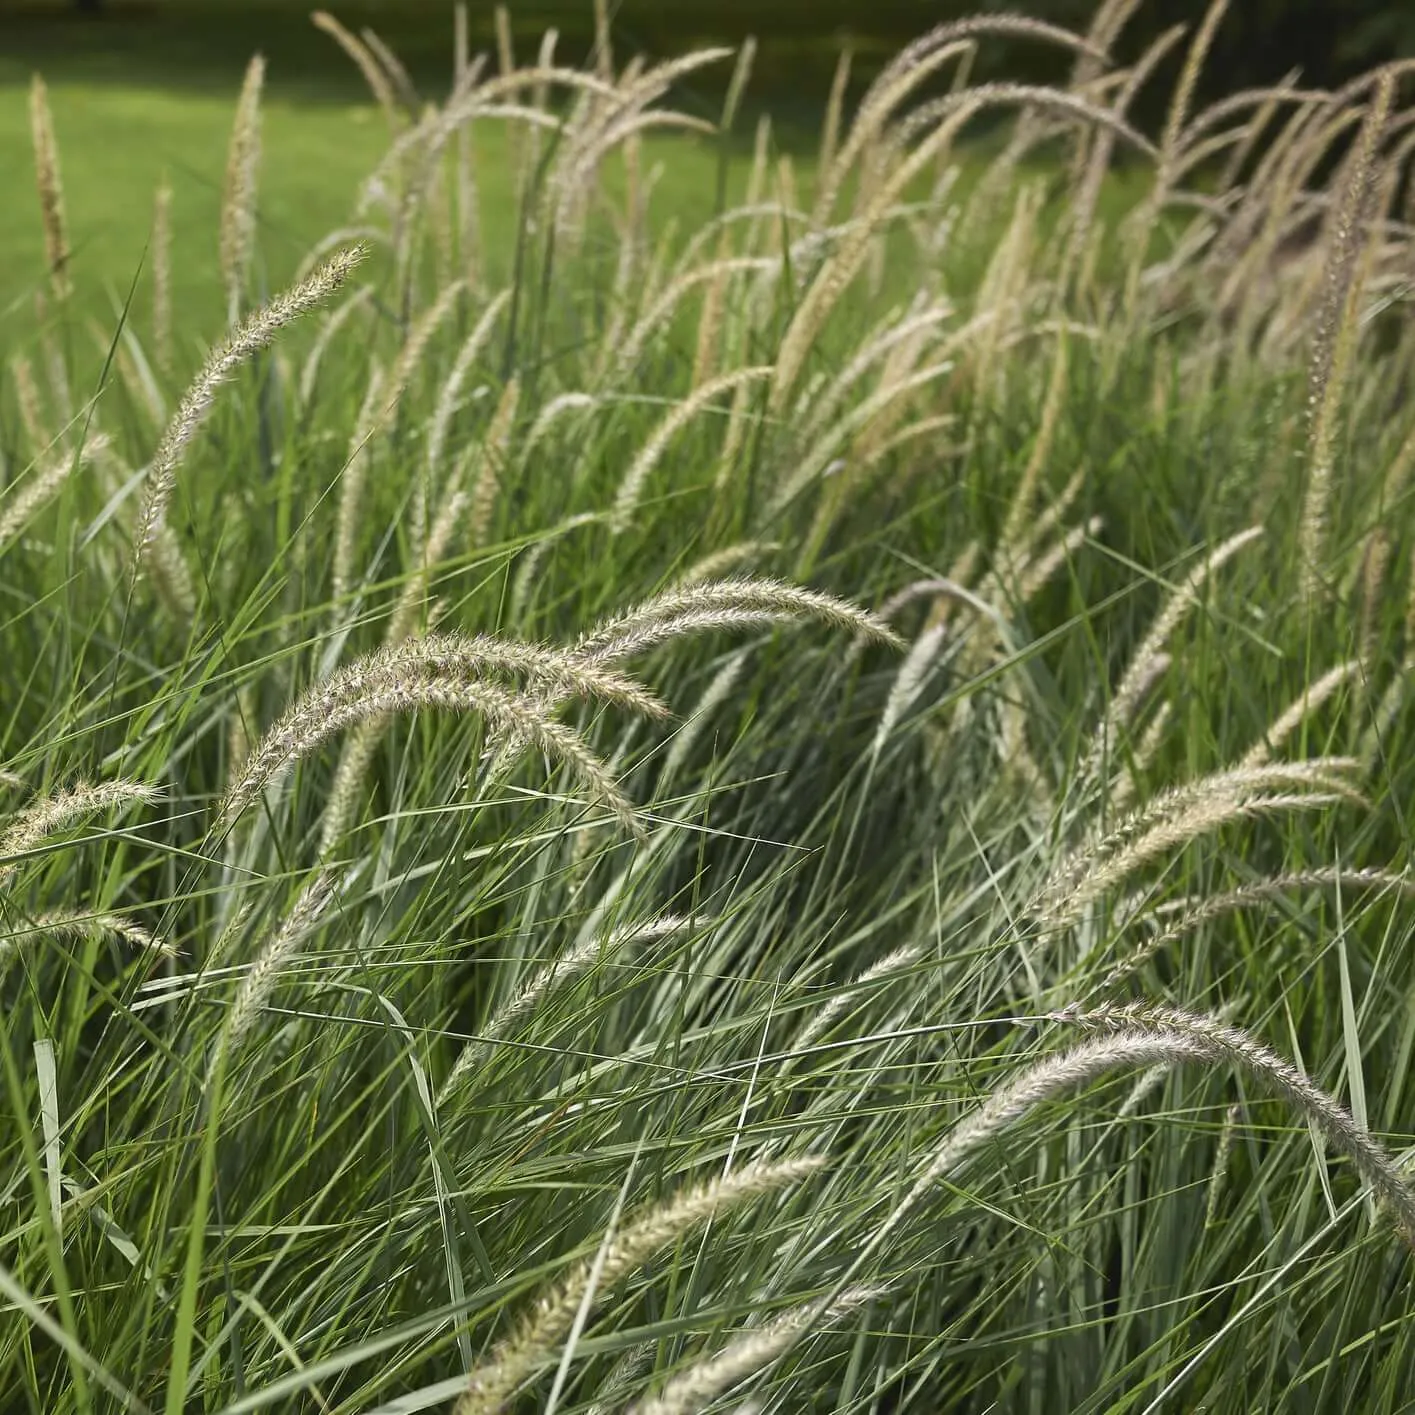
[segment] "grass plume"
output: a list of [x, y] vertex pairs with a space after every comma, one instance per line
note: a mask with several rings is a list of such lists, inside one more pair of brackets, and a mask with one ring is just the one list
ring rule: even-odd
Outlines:
[[689, 1237], [715, 1216], [800, 1183], [822, 1167], [819, 1159], [798, 1159], [749, 1166], [718, 1180], [707, 1182], [634, 1218], [618, 1232], [609, 1232], [594, 1259], [576, 1266], [572, 1273], [539, 1299], [514, 1332], [500, 1342], [470, 1376], [469, 1389], [456, 1406], [456, 1415], [491, 1415], [501, 1410], [571, 1329], [582, 1302], [608, 1291], [667, 1246]]
[[237, 105], [227, 158], [220, 223], [220, 264], [226, 291], [229, 321], [234, 325], [240, 316], [254, 245], [257, 216], [257, 186], [260, 157], [260, 107], [265, 71], [265, 58], [257, 53], [248, 65]]
[[51, 288], [56, 298], [62, 300], [68, 296], [72, 288], [69, 265], [71, 256], [58, 146], [48, 99], [48, 88], [37, 73], [32, 79], [29, 100], [30, 128], [46, 258]]
[[195, 381], [180, 401], [147, 469], [144, 502], [133, 534], [135, 573], [140, 573], [167, 521], [167, 513], [184, 455], [211, 411], [219, 389], [251, 355], [269, 346], [282, 329], [329, 298], [344, 284], [365, 253], [357, 246], [340, 253], [314, 273], [309, 279], [279, 296], [247, 318], [208, 357]]
[[282, 715], [255, 747], [216, 810], [216, 830], [226, 830], [266, 786], [345, 727], [389, 715], [428, 709], [478, 713], [497, 731], [528, 740], [552, 758], [568, 763], [628, 828], [636, 829], [633, 811], [607, 771], [575, 731], [554, 719], [539, 699], [486, 678], [489, 670], [525, 669], [548, 683], [578, 694], [594, 695], [652, 716], [662, 712], [654, 698], [625, 676], [574, 655], [487, 640], [419, 639], [370, 654], [314, 685]]

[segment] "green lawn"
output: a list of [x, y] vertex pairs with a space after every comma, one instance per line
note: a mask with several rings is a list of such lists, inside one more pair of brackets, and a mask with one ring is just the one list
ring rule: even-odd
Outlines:
[[[151, 229], [154, 194], [165, 172], [173, 188], [173, 300], [181, 328], [199, 336], [219, 327], [222, 314], [217, 241], [222, 180], [236, 88], [203, 96], [177, 89], [137, 88], [58, 78], [49, 85], [73, 245], [75, 279], [85, 310], [99, 316], [108, 329], [141, 267]], [[320, 102], [280, 96], [264, 103], [258, 244], [269, 287], [282, 285], [320, 237], [351, 220], [356, 192], [388, 144], [383, 117], [370, 102]], [[7, 199], [0, 207], [0, 339], [12, 348], [30, 326], [30, 299], [45, 281], [39, 202], [33, 186], [26, 86], [0, 84], [0, 170], [16, 174]], [[647, 140], [646, 163], [663, 165], [654, 208], [691, 229], [715, 204], [719, 155], [713, 146], [694, 137]], [[486, 240], [497, 253], [509, 250], [517, 216], [503, 130], [484, 124], [477, 138]], [[137, 311], [146, 311], [147, 285], [139, 284]], [[740, 162], [733, 177], [734, 190], [742, 178]]]
[[[25, 179], [31, 164], [26, 107], [30, 74], [40, 72], [48, 84], [59, 144], [79, 283], [91, 301], [100, 289], [104, 314], [123, 298], [142, 258], [150, 230], [153, 194], [164, 172], [173, 184], [174, 298], [201, 328], [219, 315], [216, 233], [221, 181], [234, 101], [248, 57], [259, 50], [267, 56], [259, 244], [272, 287], [284, 281], [313, 242], [349, 218], [353, 194], [386, 146], [386, 131], [356, 69], [331, 40], [308, 23], [306, 7], [264, 0], [252, 4], [210, 3], [127, 4], [117, 0], [106, 19], [84, 22], [54, 2], [22, 5], [8, 17], [0, 61], [0, 170], [13, 175], [0, 214], [0, 316], [26, 304], [43, 272], [38, 206]], [[439, 0], [362, 1], [330, 7], [351, 29], [374, 25], [430, 96], [443, 96], [451, 70], [452, 5]], [[839, 3], [830, 27], [816, 28], [800, 5], [772, 11], [753, 90], [801, 96], [818, 108], [829, 80], [847, 4]], [[658, 6], [632, 5], [615, 10], [625, 52], [672, 53], [706, 34], [735, 43], [754, 28], [750, 7], [683, 6], [668, 24]], [[718, 154], [695, 141], [648, 141], [648, 160], [665, 162], [656, 205], [691, 227], [716, 201]], [[520, 60], [527, 62], [547, 26], [560, 29], [560, 61], [577, 64], [592, 41], [591, 6], [532, 2], [511, 7]], [[479, 136], [489, 244], [502, 248], [515, 220], [502, 134], [486, 126]], [[706, 72], [676, 100], [689, 110], [715, 118], [730, 64]], [[856, 41], [868, 55], [889, 52], [888, 28], [910, 33], [909, 6], [895, 4], [880, 32]], [[489, 6], [470, 6], [473, 52], [494, 47]], [[786, 142], [800, 133], [780, 124]]]
[[[142, 262], [151, 227], [154, 194], [165, 173], [173, 187], [174, 301], [186, 324], [205, 326], [219, 309], [217, 242], [222, 176], [231, 124], [232, 94], [195, 95], [60, 81], [51, 84], [50, 97], [59, 144], [78, 284], [90, 293], [99, 286], [120, 303]], [[321, 234], [347, 219], [351, 192], [376, 160], [386, 138], [376, 115], [370, 108], [296, 105], [276, 99], [265, 108], [260, 247], [275, 279], [282, 279]], [[10, 199], [0, 209], [4, 305], [11, 310], [44, 280], [43, 248], [38, 200], [26, 175], [31, 165], [26, 90], [13, 85], [0, 89], [0, 165], [17, 175]]]

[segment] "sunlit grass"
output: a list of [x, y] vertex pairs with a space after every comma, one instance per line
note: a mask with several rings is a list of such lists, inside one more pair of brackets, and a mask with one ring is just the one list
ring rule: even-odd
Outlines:
[[[1279, 100], [1323, 115], [1174, 112], [1165, 137], [1122, 128], [1125, 81], [1097, 84], [1112, 4], [1085, 37], [997, 18], [930, 39], [803, 151], [752, 131], [673, 133], [671, 95], [619, 58], [598, 75], [482, 77], [473, 169], [446, 114], [292, 105], [250, 68], [241, 105], [82, 86], [4, 92], [15, 164], [33, 122], [35, 179], [8, 208], [0, 520], [0, 1410], [487, 1412], [907, 1411], [1403, 1410], [1415, 1385], [1410, 796], [1412, 585], [1407, 228], [1386, 220], [1407, 153], [1395, 86]], [[1068, 90], [977, 88], [931, 109], [969, 50], [1017, 27], [1080, 61]], [[1214, 123], [1251, 148], [1229, 175], [1186, 164]], [[141, 259], [162, 174], [173, 186], [170, 257]], [[976, 102], [998, 122], [952, 127]], [[381, 93], [398, 71], [368, 56]]]

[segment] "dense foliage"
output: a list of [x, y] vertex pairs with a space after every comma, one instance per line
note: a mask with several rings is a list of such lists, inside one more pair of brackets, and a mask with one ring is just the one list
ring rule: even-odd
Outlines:
[[[170, 193], [157, 193], [149, 263], [110, 326], [85, 320], [47, 89], [36, 79], [30, 107], [47, 266], [28, 295], [33, 332], [6, 351], [0, 510], [0, 1408], [11, 1411], [491, 1412], [1405, 1410], [1415, 1382], [1415, 957], [1410, 920], [1415, 565], [1411, 565], [1410, 236], [1399, 193], [1414, 146], [1398, 70], [1381, 69], [1335, 94], [1290, 87], [1204, 103], [1196, 87], [1221, 16], [1120, 65], [1132, 5], [1110, 0], [1075, 30], [987, 15], [919, 38], [847, 110], [838, 84], [811, 163], [780, 155], [762, 122], [740, 202], [730, 168], [752, 48], [648, 62], [616, 45], [603, 5], [590, 69], [455, 46], [453, 92], [429, 102], [376, 35], [320, 24], [363, 71], [389, 129], [389, 150], [286, 293], [257, 290], [263, 61], [252, 60], [234, 117], [218, 233], [227, 328], [201, 330], [174, 300]], [[724, 196], [713, 218], [684, 226], [657, 208], [646, 134], [720, 147]], [[1065, 56], [1054, 86], [980, 81], [972, 61], [1022, 37]], [[672, 109], [674, 85], [718, 65], [734, 75], [715, 125]], [[1128, 121], [1157, 74], [1168, 75], [1156, 137]], [[513, 193], [512, 239], [487, 238], [486, 191]], [[104, 347], [102, 380], [80, 383], [82, 340]], [[1006, 129], [977, 157], [967, 139], [999, 113]]]

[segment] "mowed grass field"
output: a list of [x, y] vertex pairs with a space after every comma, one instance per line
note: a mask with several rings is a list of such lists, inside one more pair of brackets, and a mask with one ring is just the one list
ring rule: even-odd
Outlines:
[[[1408, 1411], [1415, 1382], [1415, 888], [1411, 867], [1415, 643], [1409, 94], [1389, 67], [1333, 94], [1286, 84], [1201, 106], [1194, 92], [1225, 5], [1138, 55], [1122, 41], [1134, 6], [1106, 0], [1077, 32], [997, 13], [935, 28], [842, 87], [801, 60], [816, 116], [761, 126], [781, 54], [823, 44], [804, 22], [714, 56], [650, 34], [649, 8], [592, 6], [554, 68], [530, 67], [545, 9], [517, 13], [513, 57], [446, 96], [454, 58], [394, 4], [350, 11], [343, 39], [370, 78], [332, 79], [264, 8], [210, 10], [241, 43], [217, 52], [173, 10], [184, 72], [156, 83], [137, 8], [105, 30], [36, 19], [3, 63], [0, 333], [0, 1412], [649, 1415]], [[994, 83], [972, 66], [1019, 39], [1055, 52], [1057, 81]], [[361, 24], [404, 46], [423, 101], [399, 102], [402, 69]], [[614, 58], [586, 63], [597, 18]]]
[[[173, 188], [174, 296], [196, 330], [221, 314], [218, 253], [215, 237], [221, 202], [221, 183], [235, 91], [203, 97], [186, 92], [67, 83], [60, 76], [50, 88], [70, 213], [75, 266], [82, 274], [86, 297], [109, 319], [143, 266], [151, 235], [154, 197], [164, 178]], [[265, 120], [266, 157], [261, 217], [262, 253], [274, 281], [286, 279], [320, 235], [347, 219], [351, 192], [373, 165], [387, 138], [370, 106], [312, 106], [277, 102], [267, 105]], [[0, 219], [7, 306], [12, 330], [27, 295], [44, 284], [43, 227], [31, 176], [27, 83], [0, 87], [1, 162], [14, 179]]]
[[[49, 88], [68, 202], [75, 267], [81, 278], [85, 307], [109, 332], [148, 256], [156, 191], [165, 180], [172, 188], [172, 295], [194, 337], [222, 315], [217, 237], [225, 156], [239, 76], [227, 92], [200, 94], [183, 89], [65, 80], [63, 64]], [[360, 184], [373, 170], [388, 141], [388, 129], [374, 103], [356, 91], [341, 100], [313, 101], [297, 92], [292, 98], [273, 97], [264, 104], [261, 202], [259, 212], [261, 277], [272, 291], [288, 280], [311, 249], [327, 233], [349, 222]], [[44, 281], [44, 241], [38, 199], [33, 189], [26, 82], [0, 83], [0, 166], [13, 177], [0, 216], [1, 303], [13, 339], [22, 339], [31, 297]], [[719, 159], [716, 146], [680, 139], [646, 144], [647, 161], [664, 165], [657, 206], [694, 225], [711, 213], [716, 203]], [[513, 249], [517, 206], [502, 133], [488, 124], [478, 135], [478, 176], [484, 191], [488, 240], [497, 252]], [[739, 157], [730, 180], [739, 193], [745, 172]]]

